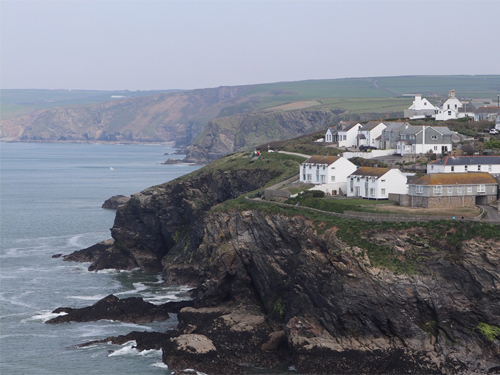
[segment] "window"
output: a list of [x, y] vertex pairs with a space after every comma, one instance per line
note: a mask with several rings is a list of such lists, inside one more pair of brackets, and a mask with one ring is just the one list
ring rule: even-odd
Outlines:
[[488, 165], [488, 172], [491, 172], [492, 170], [492, 165]]
[[[335, 176], [331, 176], [331, 182], [334, 182], [335, 180]], [[351, 179], [351, 181], [352, 181], [352, 180]]]
[[467, 193], [472, 193], [472, 186], [468, 186], [467, 189]]
[[386, 182], [384, 181], [386, 180], [381, 180], [382, 183]]
[[451, 115], [451, 111], [448, 111], [448, 115]]
[[372, 182], [376, 182], [376, 177], [372, 177]]
[[462, 194], [463, 193], [463, 189], [462, 186], [458, 186], [460, 187], [457, 187], [457, 194]]
[[312, 179], [312, 175], [311, 174], [307, 174], [307, 181], [311, 181]]
[[453, 186], [452, 188], [451, 186], [447, 188], [447, 190], [448, 194], [452, 194], [453, 192]]
[[432, 135], [431, 138], [433, 140], [437, 140], [438, 138], [438, 136], [436, 135]]
[[481, 171], [481, 165], [478, 165], [478, 171]]
[[434, 151], [437, 151], [438, 147], [436, 146], [434, 146]]
[[434, 168], [434, 167], [435, 166], [431, 165], [431, 170], [435, 169]]
[[417, 185], [416, 188], [416, 193], [419, 194], [423, 194], [423, 186], [421, 185]]
[[357, 180], [358, 183], [360, 181], [360, 177], [358, 175]]
[[325, 175], [321, 175], [320, 178], [321, 176], [321, 182], [324, 183], [325, 181]]
[[454, 166], [451, 166], [451, 170], [453, 173], [454, 169]]
[[386, 189], [382, 188], [381, 190], [381, 194], [384, 195], [386, 195]]
[[468, 166], [466, 164], [464, 167], [465, 172], [469, 171], [468, 170]]
[[438, 185], [440, 186], [434, 186], [434, 193], [435, 195], [439, 195], [442, 194], [442, 186]]
[[486, 192], [485, 185], [478, 185], [477, 192]]
[[370, 196], [373, 196], [371, 197], [375, 196], [375, 189], [374, 188], [370, 188]]

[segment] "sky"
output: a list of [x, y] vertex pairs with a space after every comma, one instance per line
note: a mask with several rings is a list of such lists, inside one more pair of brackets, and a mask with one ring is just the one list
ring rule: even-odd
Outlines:
[[499, 28], [500, 0], [383, 0], [332, 0], [328, 1], [254, 0], [201, 1], [139, 0], [58, 0], [0, 0], [0, 87], [6, 89], [160, 90], [173, 89], [189, 89], [302, 80], [411, 75], [461, 75], [500, 74], [500, 32]]

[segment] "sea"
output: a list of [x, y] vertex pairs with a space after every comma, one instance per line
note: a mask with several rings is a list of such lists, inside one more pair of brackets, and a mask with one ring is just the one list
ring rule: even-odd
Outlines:
[[0, 375], [29, 374], [45, 375], [106, 374], [172, 374], [161, 360], [161, 351], [135, 351], [133, 341], [120, 346], [105, 343], [84, 347], [78, 345], [91, 341], [128, 333], [132, 331], [165, 331], [177, 325], [175, 315], [167, 321], [148, 324], [132, 324], [110, 321], [50, 325], [44, 323], [55, 315], [50, 312], [59, 307], [82, 307], [90, 305], [111, 293], [121, 298], [138, 296], [157, 304], [189, 298], [187, 288], [164, 286], [160, 275], [137, 270], [88, 272], [89, 264], [66, 262], [51, 255], [70, 253], [109, 238], [116, 211], [101, 208], [102, 203], [114, 194], [130, 195], [151, 186], [166, 182], [199, 168], [184, 164], [166, 165], [160, 164], [168, 158], [181, 159], [183, 155], [175, 155], [175, 149], [166, 145], [72, 144], [67, 143], [0, 143], [0, 331]]

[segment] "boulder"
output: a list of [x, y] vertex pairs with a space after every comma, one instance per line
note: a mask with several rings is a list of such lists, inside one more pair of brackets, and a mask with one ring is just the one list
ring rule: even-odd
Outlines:
[[107, 209], [114, 209], [116, 210], [119, 206], [124, 204], [128, 202], [130, 199], [130, 197], [122, 195], [115, 195], [117, 196], [113, 196], [108, 199], [103, 203], [102, 208]]

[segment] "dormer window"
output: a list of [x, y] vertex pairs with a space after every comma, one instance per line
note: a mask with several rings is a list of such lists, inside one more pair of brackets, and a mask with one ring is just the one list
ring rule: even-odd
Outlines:
[[438, 136], [436, 135], [432, 135], [431, 138], [433, 140], [437, 140], [438, 138]]

